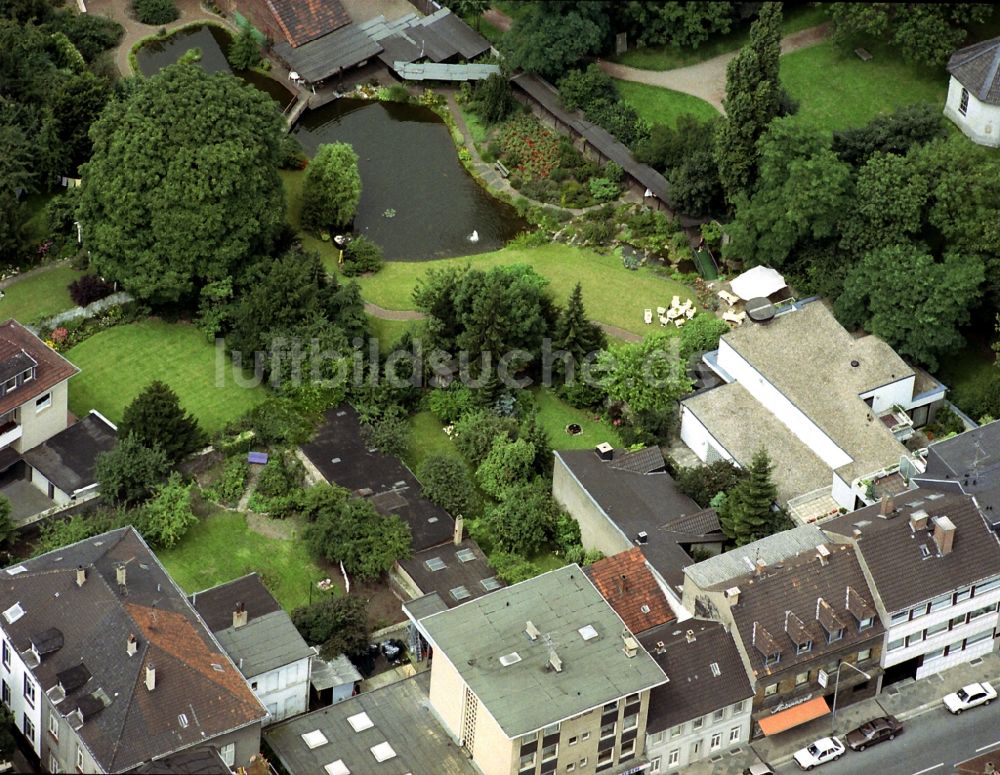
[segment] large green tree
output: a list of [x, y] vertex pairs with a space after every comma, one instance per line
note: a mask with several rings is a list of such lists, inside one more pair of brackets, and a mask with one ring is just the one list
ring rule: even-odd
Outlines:
[[848, 275], [843, 292], [836, 302], [837, 316], [847, 326], [859, 325], [884, 339], [900, 353], [935, 370], [940, 357], [961, 348], [964, 341], [959, 329], [969, 321], [971, 311], [980, 297], [985, 276], [983, 261], [980, 256], [946, 253], [939, 262], [922, 247], [914, 244], [898, 244], [869, 252]]
[[141, 81], [125, 99], [111, 103], [92, 128], [94, 156], [83, 170], [83, 195], [79, 213], [91, 262], [101, 274], [119, 281], [137, 297], [155, 304], [192, 300], [203, 285], [238, 273], [255, 256], [268, 252], [284, 222], [285, 204], [278, 168], [282, 120], [268, 96], [227, 74], [210, 75], [195, 64], [176, 64], [163, 69], [157, 76]]
[[720, 512], [720, 522], [726, 535], [738, 545], [743, 545], [771, 535], [792, 526], [784, 511], [776, 508], [777, 492], [771, 477], [773, 466], [766, 451], [760, 449], [753, 457], [747, 476], [728, 493]]
[[782, 11], [779, 2], [765, 2], [751, 28], [748, 42], [727, 65], [726, 93], [723, 102], [726, 112], [725, 117], [719, 122], [715, 140], [715, 154], [721, 183], [727, 200], [731, 203], [741, 194], [748, 195], [755, 185], [758, 153], [757, 142], [766, 131], [769, 124], [779, 114], [781, 89], [779, 78], [779, 65]]
[[522, 482], [512, 487], [497, 504], [487, 509], [483, 522], [490, 533], [495, 550], [529, 556], [535, 554], [543, 545], [553, 530], [557, 510], [546, 486], [541, 480], [537, 482]]
[[132, 435], [146, 447], [160, 446], [171, 462], [177, 462], [203, 444], [206, 438], [195, 417], [181, 407], [179, 397], [166, 383], [156, 380], [146, 386], [126, 408], [119, 426], [119, 435], [124, 436]]
[[636, 147], [636, 158], [663, 172], [668, 182], [668, 203], [676, 210], [686, 214], [697, 215], [724, 210], [724, 200], [715, 153], [714, 137], [719, 119], [702, 120], [686, 114], [678, 117], [675, 125], [656, 124], [651, 128], [650, 136]]
[[680, 396], [690, 391], [692, 384], [680, 359], [679, 347], [676, 338], [662, 333], [655, 333], [646, 336], [640, 343], [614, 343], [599, 356], [597, 361], [602, 386], [610, 400], [624, 405], [633, 413], [669, 411]]
[[351, 595], [338, 595], [295, 609], [292, 613], [292, 622], [309, 645], [320, 645], [321, 656], [328, 660], [342, 654], [353, 656], [366, 654], [368, 648], [370, 633], [367, 605], [363, 598]]
[[351, 145], [344, 143], [321, 144], [308, 166], [302, 190], [302, 209], [301, 220], [303, 227], [311, 231], [338, 230], [347, 227], [354, 218], [361, 195], [362, 186], [358, 166], [358, 157]]
[[687, 48], [696, 48], [714, 35], [722, 35], [729, 32], [733, 19], [734, 4], [730, 2], [699, 2], [640, 0], [632, 0], [619, 4], [616, 11], [629, 33], [630, 44], [637, 43], [646, 46], [671, 46]]
[[461, 459], [454, 455], [442, 454], [433, 454], [424, 459], [416, 472], [423, 492], [430, 500], [443, 508], [453, 516], [474, 517], [478, 509], [478, 500], [473, 482], [467, 467]]
[[95, 473], [102, 495], [112, 503], [121, 504], [135, 504], [147, 498], [158, 485], [165, 481], [170, 470], [170, 461], [160, 447], [147, 447], [132, 434], [120, 437], [115, 447], [110, 451], [97, 456]]
[[531, 443], [523, 439], [511, 440], [500, 437], [495, 440], [488, 454], [476, 471], [476, 477], [483, 491], [497, 499], [503, 499], [510, 488], [531, 478], [533, 471], [532, 467], [535, 459], [536, 449]]
[[584, 57], [597, 52], [603, 44], [607, 30], [607, 21], [600, 3], [583, 4], [557, 1], [553, 2], [533, 2], [526, 11], [516, 19], [500, 45], [511, 69], [519, 69], [551, 79], [556, 78]]
[[552, 345], [553, 352], [562, 350], [572, 355], [577, 363], [581, 363], [585, 357], [604, 348], [606, 344], [606, 337], [600, 326], [589, 319], [584, 306], [581, 284], [578, 282], [571, 293], [565, 308], [561, 310], [553, 330]]
[[158, 548], [168, 549], [176, 545], [190, 527], [198, 521], [191, 507], [191, 492], [193, 485], [182, 482], [179, 474], [173, 472], [167, 482], [158, 487], [153, 495], [140, 509], [138, 519], [140, 529], [145, 539]]

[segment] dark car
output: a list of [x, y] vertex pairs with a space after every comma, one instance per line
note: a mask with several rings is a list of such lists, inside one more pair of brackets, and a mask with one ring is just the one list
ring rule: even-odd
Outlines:
[[846, 742], [853, 751], [863, 751], [869, 746], [892, 739], [903, 732], [903, 725], [893, 715], [872, 719], [846, 735]]

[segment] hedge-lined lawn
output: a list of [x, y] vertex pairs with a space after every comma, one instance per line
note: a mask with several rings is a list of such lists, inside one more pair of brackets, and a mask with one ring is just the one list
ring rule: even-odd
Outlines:
[[[591, 448], [605, 441], [617, 448], [623, 445], [616, 430], [607, 423], [593, 418], [597, 413], [577, 409], [564, 402], [550, 390], [541, 389], [534, 392], [539, 411], [538, 416], [541, 425], [547, 433], [553, 449], [580, 449]], [[583, 430], [580, 434], [574, 436], [566, 433], [566, 427], [574, 423], [580, 425]]]
[[635, 271], [625, 269], [620, 259], [613, 255], [601, 255], [593, 251], [560, 244], [551, 244], [534, 248], [509, 248], [484, 254], [426, 262], [387, 262], [382, 270], [375, 275], [358, 278], [364, 298], [386, 309], [405, 310], [414, 308], [412, 292], [418, 280], [430, 269], [469, 265], [479, 269], [487, 269], [493, 266], [520, 263], [528, 264], [550, 281], [549, 289], [555, 300], [563, 305], [577, 282], [582, 284], [584, 301], [589, 317], [642, 335], [652, 329], [643, 323], [643, 309], [668, 306], [673, 295], [695, 299], [692, 289], [668, 278], [657, 276], [651, 269], [645, 268]]
[[623, 99], [634, 107], [641, 117], [651, 123], [658, 123], [673, 126], [681, 115], [690, 114], [701, 120], [705, 120], [717, 117], [721, 114], [710, 104], [696, 97], [661, 87], [616, 79], [615, 83]]
[[315, 583], [325, 576], [312, 560], [305, 545], [299, 538], [285, 539], [267, 537], [250, 529], [244, 515], [237, 512], [217, 511], [202, 519], [192, 527], [176, 547], [158, 552], [158, 557], [174, 579], [186, 593], [191, 594], [240, 577], [254, 571], [259, 572], [269, 589], [285, 610], [290, 611], [309, 602], [311, 587], [314, 601], [323, 593], [315, 591]]
[[223, 386], [216, 385], [216, 348], [201, 331], [188, 324], [169, 324], [154, 319], [118, 326], [93, 335], [68, 351], [65, 356], [82, 370], [70, 383], [70, 410], [79, 417], [95, 408], [115, 423], [121, 420], [124, 409], [147, 384], [154, 380], [164, 381], [178, 394], [182, 406], [196, 417], [205, 431], [212, 433], [263, 400], [267, 395], [263, 387], [244, 388], [234, 383], [230, 361], [225, 358]]
[[66, 265], [49, 269], [16, 281], [6, 289], [0, 303], [0, 320], [14, 318], [25, 325], [75, 307], [68, 290], [68, 285], [84, 274]]
[[379, 339], [379, 348], [382, 353], [387, 353], [392, 345], [396, 343], [403, 334], [408, 331], [416, 332], [421, 324], [421, 321], [406, 320], [402, 321], [382, 319], [369, 315], [368, 319], [373, 335]]
[[832, 130], [863, 125], [877, 115], [891, 112], [895, 107], [918, 102], [930, 102], [941, 108], [946, 98], [948, 79], [944, 69], [904, 63], [898, 53], [884, 45], [866, 42], [865, 46], [874, 56], [866, 63], [852, 52], [837, 47], [829, 40], [815, 46], [785, 55], [780, 59], [782, 84], [801, 105], [795, 119], [812, 126]]
[[423, 461], [428, 457], [439, 454], [451, 455], [461, 457], [449, 436], [444, 433], [442, 423], [435, 415], [428, 411], [420, 411], [410, 417], [411, 437], [410, 449], [404, 458], [405, 462], [411, 469], [415, 473]]
[[[616, 62], [636, 68], [652, 70], [668, 70], [693, 65], [737, 49], [744, 45], [748, 39], [750, 23], [748, 22], [728, 34], [714, 36], [694, 49], [674, 46], [650, 47], [634, 49], [612, 58]], [[781, 26], [783, 35], [787, 35], [822, 24], [829, 19], [823, 8], [807, 6], [800, 6], [786, 12]]]

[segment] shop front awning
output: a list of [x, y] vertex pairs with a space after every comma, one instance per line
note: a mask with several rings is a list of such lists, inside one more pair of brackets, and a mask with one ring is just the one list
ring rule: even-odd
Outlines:
[[759, 719], [758, 722], [764, 734], [768, 736], [782, 732], [807, 722], [821, 717], [830, 713], [830, 709], [824, 697], [818, 697], [774, 714], [768, 717]]

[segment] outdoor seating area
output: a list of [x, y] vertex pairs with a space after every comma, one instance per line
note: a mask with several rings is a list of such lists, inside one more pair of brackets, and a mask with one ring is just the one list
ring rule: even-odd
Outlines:
[[[678, 295], [673, 295], [670, 307], [656, 307], [657, 316], [662, 327], [672, 324], [679, 328], [688, 320], [694, 317], [697, 311], [691, 299], [687, 297], [682, 304]], [[644, 313], [644, 323], [651, 326], [653, 319], [653, 312], [652, 308], [645, 308]]]

